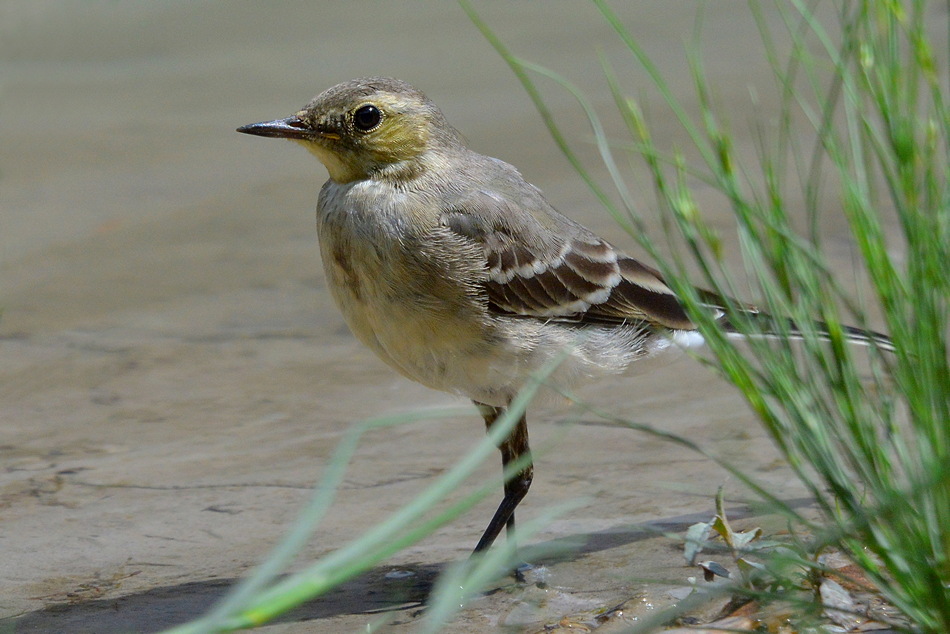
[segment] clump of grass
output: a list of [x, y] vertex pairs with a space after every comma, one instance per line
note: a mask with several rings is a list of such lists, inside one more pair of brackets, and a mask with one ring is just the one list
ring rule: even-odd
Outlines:
[[[646, 233], [610, 149], [623, 141], [607, 138], [583, 96], [554, 73], [512, 56], [466, 5], [462, 4], [526, 86], [561, 148], [609, 210], [655, 258], [707, 340], [714, 368], [740, 390], [820, 509], [822, 518], [817, 524], [771, 497], [770, 502], [814, 536], [813, 550], [832, 545], [848, 553], [887, 600], [912, 619], [915, 632], [950, 632], [950, 367], [947, 340], [950, 324], [950, 115], [946, 103], [947, 54], [935, 51], [927, 31], [935, 11], [925, 0], [898, 2], [867, 0], [836, 4], [838, 23], [829, 26], [815, 19], [814, 4], [796, 0], [771, 5], [783, 18], [781, 31], [770, 31], [760, 3], [748, 3], [758, 22], [781, 102], [779, 131], [769, 138], [760, 129], [757, 161], [745, 165], [735, 150], [727, 122], [717, 109], [698, 54], [691, 57], [700, 116], [688, 116], [635, 38], [603, 0], [591, 0], [630, 50], [632, 61], [646, 71], [699, 152], [701, 163], [695, 166], [654, 139], [644, 116], [605, 62], [607, 81], [631, 138], [628, 143], [644, 159], [656, 190], [673, 256], [666, 260]], [[718, 328], [684, 274], [691, 264], [701, 272], [700, 284], [725, 296], [747, 296], [726, 268], [721, 237], [707, 224], [687, 183], [696, 177], [714, 186], [732, 205], [745, 270], [763, 311], [788, 317], [803, 334], [803, 342], [793, 346], [783, 339], [754, 338], [739, 347]], [[545, 107], [528, 71], [540, 72], [572, 90], [588, 113], [603, 157], [619, 194], [620, 206], [586, 172]], [[870, 281], [870, 297], [858, 297], [846, 290], [843, 276], [830, 261], [820, 227], [830, 213], [845, 218], [860, 264]], [[861, 353], [846, 342], [844, 322], [867, 328], [869, 305], [896, 347], [892, 353], [873, 344]], [[730, 304], [729, 318], [750, 336], [761, 331]], [[807, 148], [794, 122], [806, 121], [816, 142]], [[791, 206], [792, 192], [804, 194], [804, 208]], [[820, 335], [814, 321], [824, 322], [830, 335]]]

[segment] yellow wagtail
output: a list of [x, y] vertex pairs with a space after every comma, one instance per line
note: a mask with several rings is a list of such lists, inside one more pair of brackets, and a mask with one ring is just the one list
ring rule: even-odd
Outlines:
[[[238, 132], [297, 141], [324, 163], [330, 177], [321, 190], [317, 207], [317, 224], [322, 259], [332, 293], [354, 335], [400, 373], [427, 386], [468, 397], [476, 403], [488, 427], [499, 417], [529, 376], [566, 351], [567, 357], [549, 380], [562, 385], [622, 372], [630, 363], [676, 345], [701, 343], [701, 336], [658, 271], [627, 256], [584, 227], [557, 212], [510, 164], [471, 151], [435, 104], [411, 85], [389, 78], [362, 78], [339, 84], [318, 95], [303, 109], [288, 118], [242, 126]], [[515, 508], [528, 492], [533, 474], [524, 415], [500, 447], [504, 466], [523, 455], [529, 463], [504, 485], [504, 497], [474, 551], [488, 549], [504, 526], [513, 529]], [[885, 336], [850, 327], [847, 338], [891, 348]], [[703, 292], [725, 331], [735, 332], [712, 295]]]

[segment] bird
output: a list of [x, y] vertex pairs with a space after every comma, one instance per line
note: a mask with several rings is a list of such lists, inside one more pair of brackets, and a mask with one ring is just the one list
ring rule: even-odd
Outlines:
[[[565, 387], [624, 372], [633, 363], [675, 347], [702, 343], [697, 328], [659, 270], [630, 257], [590, 230], [552, 208], [539, 189], [526, 181], [512, 164], [474, 152], [426, 94], [404, 81], [381, 76], [350, 80], [327, 89], [290, 117], [240, 126], [238, 133], [294, 140], [318, 158], [329, 174], [317, 201], [317, 233], [328, 286], [353, 335], [396, 371], [425, 386], [470, 398], [490, 430], [533, 374], [561, 359], [547, 381]], [[516, 460], [521, 465], [505, 484], [503, 497], [472, 553], [485, 552], [505, 528], [512, 538], [516, 509], [530, 488], [534, 474], [525, 413], [499, 445], [503, 468]], [[724, 309], [725, 300], [702, 290], [700, 295], [725, 331], [737, 334]], [[844, 336], [853, 341], [891, 349], [890, 339], [878, 333], [847, 327]], [[801, 334], [789, 321], [773, 335]], [[767, 316], [750, 306], [745, 309], [749, 316]]]

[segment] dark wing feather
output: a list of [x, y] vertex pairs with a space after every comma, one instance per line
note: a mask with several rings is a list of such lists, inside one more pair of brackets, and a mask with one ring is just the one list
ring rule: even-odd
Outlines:
[[484, 284], [490, 309], [499, 313], [582, 323], [617, 323], [637, 321], [673, 329], [691, 329], [695, 327], [656, 270], [624, 255], [586, 229], [556, 212], [539, 195], [520, 200], [517, 208], [510, 198], [495, 192], [479, 191], [445, 212], [441, 223], [458, 234], [479, 244], [484, 250], [487, 274]]

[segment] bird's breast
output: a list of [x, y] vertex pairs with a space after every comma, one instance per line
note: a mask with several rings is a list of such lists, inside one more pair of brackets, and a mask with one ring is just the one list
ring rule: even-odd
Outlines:
[[458, 257], [448, 257], [431, 227], [419, 220], [418, 209], [408, 211], [399, 207], [412, 203], [401, 194], [365, 188], [361, 190], [343, 186], [325, 186], [318, 207], [318, 230], [322, 258], [330, 290], [353, 334], [386, 362], [408, 377], [437, 389], [459, 391], [465, 373], [458, 360], [476, 358], [486, 341], [485, 307], [471, 294], [470, 271], [459, 266]]

